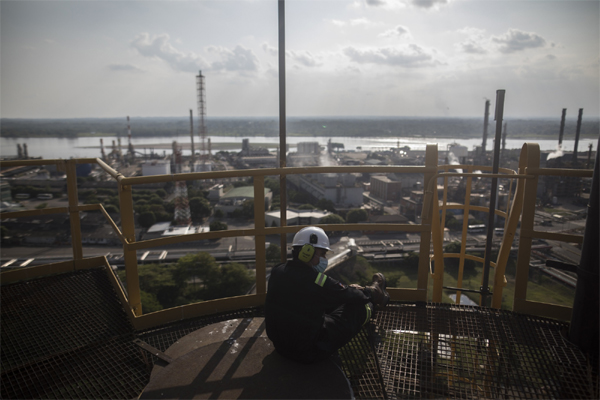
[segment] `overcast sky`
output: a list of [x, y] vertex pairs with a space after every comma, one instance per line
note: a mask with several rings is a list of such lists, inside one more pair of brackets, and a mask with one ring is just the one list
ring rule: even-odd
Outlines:
[[[599, 117], [599, 104], [600, 1], [517, 1], [383, 0], [329, 1], [287, 0], [286, 9], [287, 116], [359, 116], [482, 117], [486, 98], [491, 100], [493, 111], [497, 89], [506, 89], [505, 118], [536, 117], [560, 118], [562, 108], [568, 108], [567, 117], [576, 118], [578, 108], [584, 108], [584, 117]], [[277, 0], [221, 1], [0, 1], [0, 6], [1, 117], [6, 118], [47, 118], [189, 116], [190, 109], [197, 113], [196, 77], [200, 69], [205, 76], [207, 116], [278, 116]]]

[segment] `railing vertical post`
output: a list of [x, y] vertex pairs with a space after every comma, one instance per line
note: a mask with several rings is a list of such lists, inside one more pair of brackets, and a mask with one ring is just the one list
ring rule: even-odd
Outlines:
[[254, 176], [254, 201], [255, 229], [263, 232], [262, 234], [257, 234], [255, 237], [256, 274], [256, 292], [258, 295], [262, 295], [266, 294], [266, 259], [265, 236], [264, 231], [265, 225], [265, 203], [264, 176]]
[[[532, 239], [534, 222], [539, 174], [526, 180], [524, 189], [523, 210], [521, 218], [521, 222], [515, 280], [515, 290], [513, 304], [513, 311], [517, 312], [521, 312], [521, 306], [526, 302]], [[530, 175], [539, 168], [540, 160], [540, 152], [539, 145], [534, 143], [527, 143], [522, 147], [525, 153], [526, 159], [524, 163], [525, 167], [525, 171], [518, 172]]]
[[[287, 143], [286, 90], [286, 66], [285, 59], [286, 55], [285, 26], [285, 0], [278, 0], [278, 39], [279, 83], [279, 150], [279, 167], [283, 168], [287, 167], [287, 161], [286, 157]], [[287, 176], [281, 173], [280, 178], [280, 226], [283, 227], [287, 226]], [[280, 259], [281, 263], [286, 262], [287, 256], [287, 236], [283, 233], [280, 237], [280, 248], [281, 246]]]
[[81, 238], [80, 216], [78, 209], [78, 194], [76, 170], [76, 160], [66, 160], [65, 164], [67, 176], [68, 200], [69, 208], [69, 215], [71, 234], [71, 241], [74, 260], [83, 260], [83, 252]]
[[[507, 221], [506, 220], [504, 235], [498, 255], [496, 263], [491, 308], [500, 309], [502, 304], [502, 294], [505, 283], [505, 275], [506, 265], [508, 260], [523, 207], [523, 189], [525, 185], [525, 181], [519, 178], [517, 185]], [[519, 163], [518, 174], [524, 174], [526, 166], [526, 145], [522, 147]]]
[[[427, 293], [429, 269], [429, 259], [428, 255], [430, 251], [431, 237], [432, 218], [439, 218], [439, 215], [434, 215], [432, 211], [433, 206], [433, 202], [438, 202], [437, 196], [434, 196], [435, 188], [433, 193], [424, 193], [422, 216], [427, 216], [421, 220], [421, 225], [426, 225], [430, 227], [427, 232], [421, 231], [420, 252], [417, 284], [417, 288], [423, 295], [421, 301], [427, 301]], [[428, 188], [431, 180], [436, 174], [438, 163], [438, 149], [437, 144], [428, 144], [426, 147], [425, 166], [433, 171], [424, 174], [424, 188]], [[431, 202], [426, 201], [425, 196], [431, 196]], [[426, 211], [425, 207], [430, 207]], [[434, 181], [434, 186], [436, 186]]]
[[[128, 298], [130, 306], [136, 316], [142, 315], [142, 309], [139, 282], [137, 259], [137, 254], [135, 250], [129, 250], [124, 245], [124, 255], [126, 274], [126, 281]], [[119, 184], [119, 194], [122, 232], [129, 244], [135, 242], [135, 230], [134, 213], [132, 195], [132, 188], [128, 184], [127, 186]]]

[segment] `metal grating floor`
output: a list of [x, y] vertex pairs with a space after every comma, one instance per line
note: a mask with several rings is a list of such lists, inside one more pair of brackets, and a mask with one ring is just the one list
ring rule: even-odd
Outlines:
[[[350, 380], [356, 399], [380, 398], [598, 398], [598, 370], [589, 368], [581, 352], [562, 338], [561, 331], [568, 325], [556, 321], [498, 310], [442, 304], [391, 304], [379, 314], [370, 329], [365, 329], [339, 352], [343, 369]], [[1, 398], [136, 398], [148, 382], [155, 359], [133, 342], [138, 338], [163, 351], [184, 336], [207, 325], [231, 319], [263, 316], [262, 308], [253, 308], [180, 322], [139, 332], [132, 329], [104, 269], [98, 268], [42, 278], [31, 281], [1, 286]]]
[[563, 338], [560, 332], [568, 328], [567, 324], [548, 319], [518, 314], [503, 310], [445, 304], [393, 304], [377, 315], [377, 354], [380, 362], [387, 398], [507, 398], [514, 399], [545, 398], [598, 398], [598, 370], [592, 371], [581, 352]]

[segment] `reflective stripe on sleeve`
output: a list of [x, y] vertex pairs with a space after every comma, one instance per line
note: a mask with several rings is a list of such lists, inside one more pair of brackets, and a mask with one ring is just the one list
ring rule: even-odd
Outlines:
[[324, 274], [320, 272], [319, 272], [315, 281], [316, 284], [322, 287], [323, 287], [324, 284], [327, 278], [328, 277]]
[[366, 313], [366, 318], [363, 324], [363, 326], [367, 324], [371, 318], [372, 313], [371, 308], [369, 305], [369, 303], [367, 303], [366, 305], [365, 303]]

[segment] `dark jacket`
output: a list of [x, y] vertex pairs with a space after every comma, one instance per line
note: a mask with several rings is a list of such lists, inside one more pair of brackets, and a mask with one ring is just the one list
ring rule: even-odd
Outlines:
[[297, 359], [302, 357], [308, 361], [314, 356], [315, 344], [322, 333], [325, 314], [331, 312], [345, 303], [366, 304], [371, 300], [363, 291], [343, 284], [334, 279], [316, 271], [310, 266], [298, 260], [293, 260], [273, 268], [269, 279], [265, 307], [265, 317], [267, 334], [277, 350], [281, 353]]

